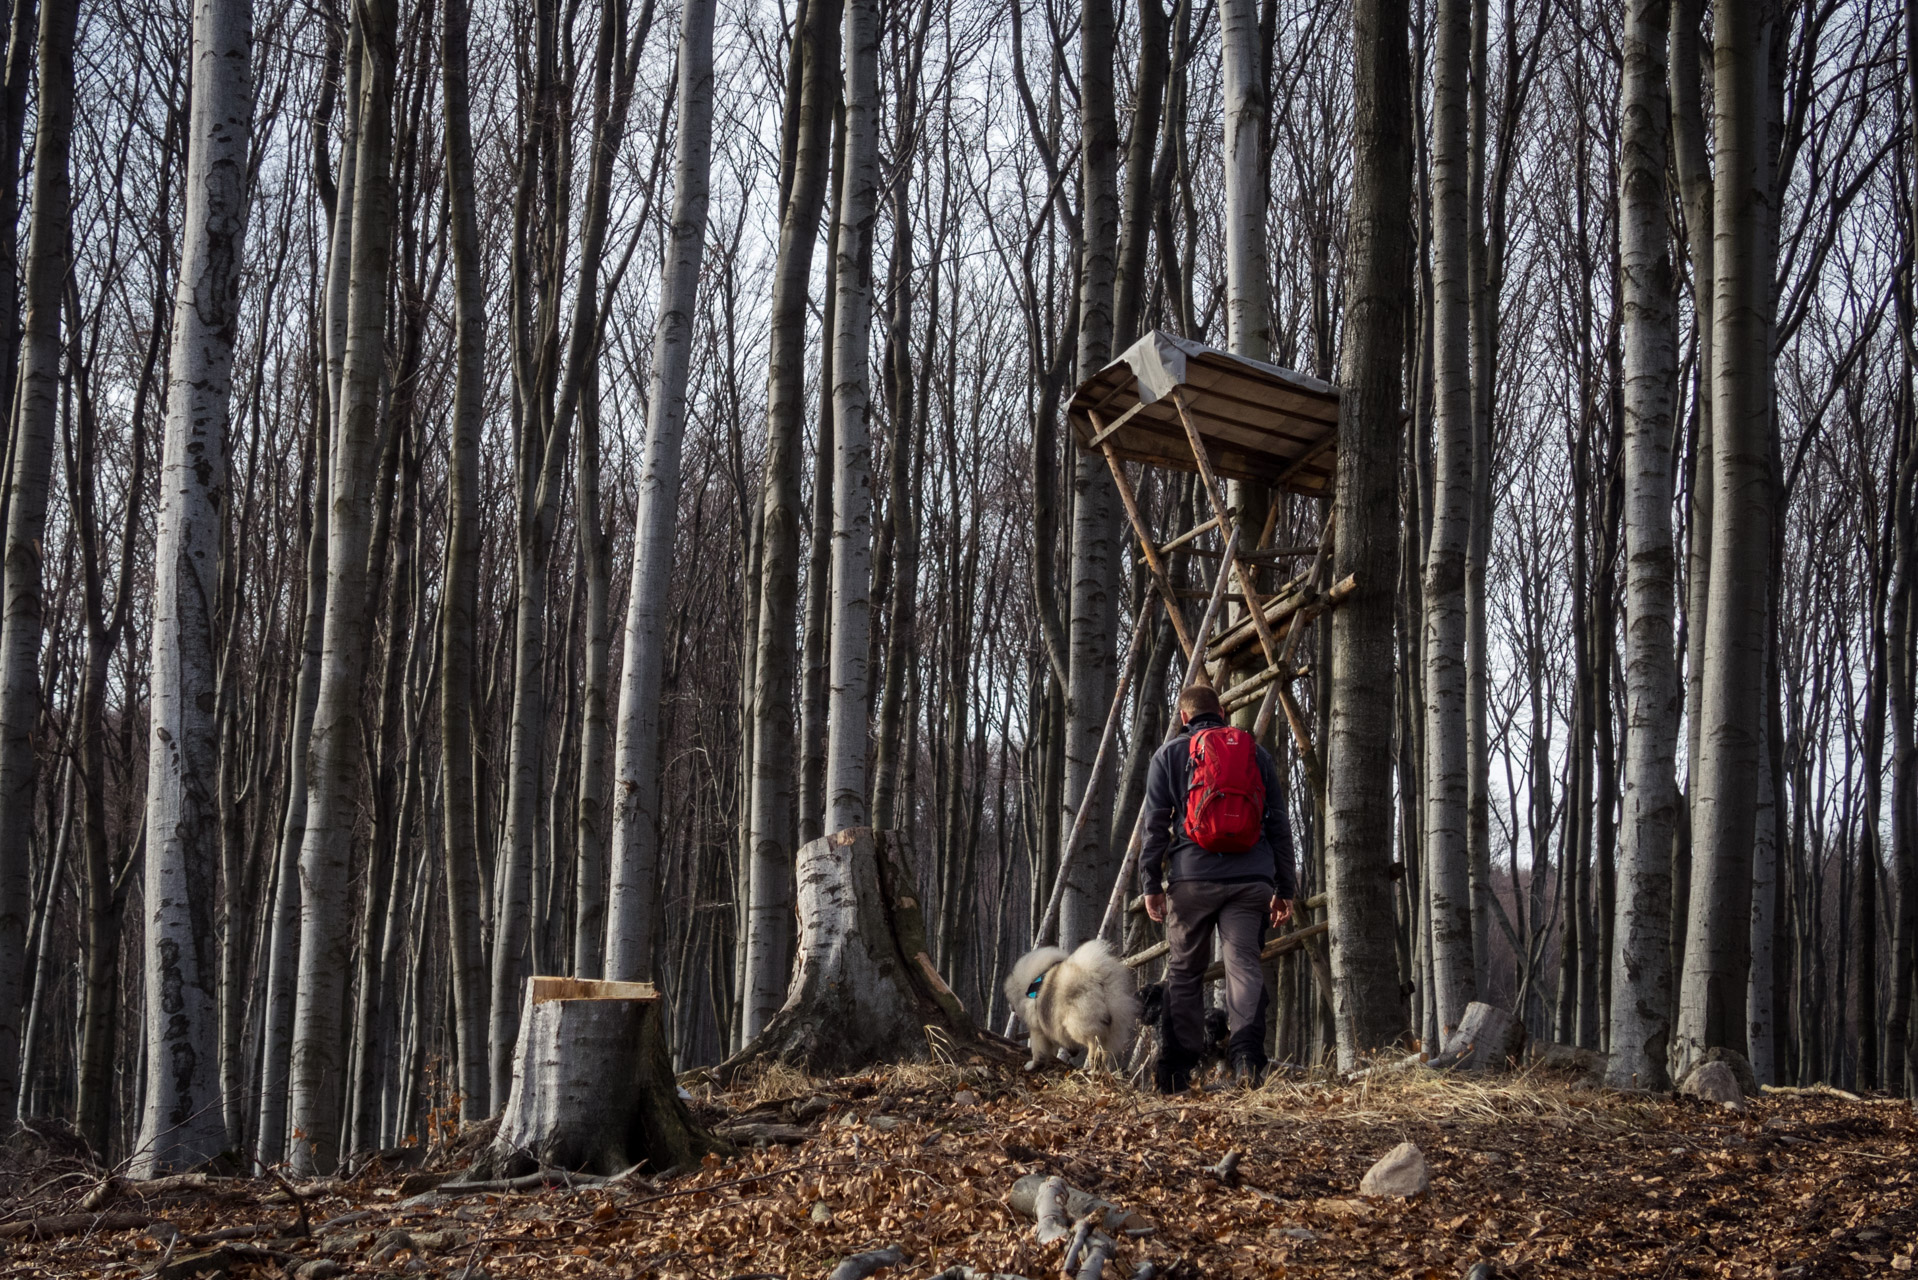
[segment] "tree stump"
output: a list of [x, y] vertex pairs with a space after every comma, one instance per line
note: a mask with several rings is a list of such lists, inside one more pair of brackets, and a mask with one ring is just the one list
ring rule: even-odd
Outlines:
[[931, 1060], [935, 1038], [945, 1052], [1012, 1059], [1021, 1056], [1015, 1045], [980, 1029], [931, 964], [925, 927], [901, 834], [862, 827], [843, 830], [803, 845], [797, 858], [797, 906], [800, 919], [799, 949], [787, 1000], [756, 1039], [718, 1069], [724, 1079], [753, 1064], [776, 1061], [814, 1075], [849, 1075], [875, 1063]]
[[1504, 1009], [1475, 1000], [1468, 1005], [1458, 1027], [1444, 1043], [1442, 1052], [1427, 1063], [1429, 1067], [1462, 1070], [1502, 1070], [1519, 1057], [1525, 1046], [1526, 1031], [1522, 1022]]
[[537, 977], [529, 979], [516, 1050], [512, 1087], [494, 1141], [475, 1169], [476, 1176], [510, 1177], [548, 1167], [608, 1175], [644, 1163], [656, 1171], [691, 1164], [726, 1145], [698, 1126], [682, 1100], [670, 1064], [661, 1005], [652, 984]]

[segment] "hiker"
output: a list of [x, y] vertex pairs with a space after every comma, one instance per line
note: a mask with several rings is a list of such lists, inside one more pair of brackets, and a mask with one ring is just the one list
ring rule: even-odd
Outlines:
[[1150, 763], [1145, 802], [1145, 829], [1140, 868], [1146, 911], [1153, 921], [1166, 923], [1170, 956], [1165, 984], [1166, 1024], [1155, 1080], [1162, 1093], [1184, 1091], [1203, 1050], [1204, 1009], [1202, 976], [1210, 961], [1215, 928], [1224, 954], [1229, 1065], [1238, 1083], [1255, 1086], [1265, 1072], [1265, 983], [1260, 951], [1265, 925], [1276, 928], [1290, 919], [1296, 888], [1292, 841], [1275, 763], [1248, 731], [1227, 725], [1216, 691], [1197, 683], [1182, 690], [1177, 708], [1184, 731], [1159, 749]]

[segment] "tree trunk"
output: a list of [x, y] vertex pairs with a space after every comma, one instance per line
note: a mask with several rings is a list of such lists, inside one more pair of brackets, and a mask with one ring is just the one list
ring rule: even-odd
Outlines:
[[1411, 65], [1407, 47], [1408, 9], [1405, 0], [1357, 0], [1354, 6], [1354, 182], [1346, 252], [1348, 289], [1341, 377], [1341, 424], [1336, 466], [1334, 580], [1356, 576], [1359, 590], [1333, 612], [1325, 831], [1330, 958], [1339, 1063], [1343, 1069], [1400, 1040], [1409, 1027], [1397, 961], [1390, 806], [1378, 802], [1392, 790], [1393, 686], [1378, 675], [1393, 668], [1397, 560], [1403, 357], [1409, 299], [1405, 267], [1411, 251]]
[[450, 241], [454, 275], [455, 384], [449, 445], [445, 584], [440, 619], [441, 664], [440, 738], [443, 791], [442, 810], [455, 1051], [455, 1075], [465, 1119], [490, 1115], [490, 1077], [486, 1052], [487, 996], [479, 867], [480, 848], [474, 766], [475, 634], [478, 608], [480, 459], [485, 393], [486, 317], [476, 198], [468, 54], [469, 11], [467, 0], [445, 0], [442, 15], [444, 119]]
[[1765, 638], [1768, 632], [1767, 574], [1773, 499], [1769, 359], [1772, 264], [1767, 250], [1771, 184], [1765, 146], [1767, 109], [1764, 17], [1757, 11], [1731, 6], [1716, 15], [1714, 58], [1715, 231], [1716, 251], [1713, 317], [1713, 521], [1701, 712], [1699, 771], [1692, 798], [1694, 859], [1689, 925], [1676, 1030], [1675, 1075], [1713, 1046], [1744, 1051], [1746, 974], [1750, 958], [1750, 881]]
[[291, 1077], [292, 1164], [300, 1173], [331, 1172], [339, 1154], [345, 976], [351, 964], [349, 900], [351, 839], [358, 816], [363, 743], [360, 706], [368, 654], [367, 559], [374, 514], [377, 463], [382, 455], [380, 390], [390, 261], [392, 109], [396, 20], [393, 0], [369, 0], [360, 6], [363, 46], [348, 301], [337, 438], [329, 501], [328, 578], [322, 667], [309, 756], [309, 811], [301, 852], [301, 938]]
[[1611, 1032], [1608, 1079], [1615, 1087], [1666, 1088], [1671, 998], [1669, 931], [1672, 892], [1670, 858], [1677, 806], [1675, 770], [1676, 731], [1682, 708], [1674, 665], [1671, 434], [1677, 375], [1674, 288], [1666, 193], [1668, 106], [1665, 59], [1670, 13], [1669, 0], [1632, 0], [1627, 13], [1624, 56], [1620, 230], [1624, 313], [1622, 335], [1624, 375], [1627, 594], [1625, 787], [1619, 863], [1618, 917], [1610, 1008]]
[[73, 119], [75, 0], [44, 0], [38, 35], [39, 86], [19, 381], [14, 411], [11, 468], [7, 478], [3, 615], [0, 619], [0, 1124], [11, 1124], [20, 1094], [20, 1041], [28, 997], [26, 947], [30, 906], [29, 863], [33, 837], [37, 768], [33, 735], [41, 712], [40, 645], [43, 629], [43, 552], [49, 485], [60, 398], [61, 319], [71, 225], [69, 159]]
[[[1229, 350], [1261, 361], [1271, 358], [1272, 330], [1268, 297], [1270, 285], [1265, 236], [1267, 202], [1265, 152], [1267, 117], [1264, 62], [1256, 0], [1220, 0], [1226, 187], [1226, 313]], [[1081, 369], [1082, 379], [1093, 370]]]
[[1712, 428], [1714, 247], [1712, 227], [1714, 196], [1706, 122], [1703, 111], [1700, 36], [1703, 0], [1672, 0], [1670, 54], [1672, 165], [1677, 178], [1691, 272], [1697, 373], [1693, 410], [1696, 426], [1686, 512], [1687, 545], [1684, 606], [1685, 712], [1687, 731], [1687, 785], [1673, 845], [1673, 885], [1670, 948], [1675, 1017], [1678, 977], [1682, 972], [1688, 916], [1694, 797], [1700, 768], [1700, 732], [1713, 522]]
[[691, 0], [683, 9], [679, 51], [675, 193], [662, 276], [648, 401], [651, 415], [639, 488], [633, 568], [626, 621], [616, 742], [611, 889], [604, 971], [616, 981], [651, 977], [660, 834], [659, 699], [667, 638], [665, 627], [681, 475], [681, 454], [698, 282], [706, 234], [713, 99], [712, 41], [715, 0]]
[[726, 1150], [694, 1120], [680, 1097], [673, 1074], [661, 1001], [649, 984], [534, 977], [528, 980], [511, 1087], [494, 1143], [476, 1169], [481, 1176], [510, 1177], [549, 1167], [611, 1176], [642, 1164], [654, 1173], [691, 1168], [706, 1154]]
[[1433, 143], [1436, 442], [1434, 523], [1423, 586], [1426, 747], [1424, 824], [1433, 930], [1434, 995], [1441, 1037], [1450, 1033], [1475, 995], [1467, 822], [1468, 793], [1465, 569], [1472, 514], [1472, 433], [1469, 282], [1467, 243], [1467, 115], [1470, 0], [1441, 0], [1437, 22]]
[[146, 1082], [144, 1115], [132, 1173], [139, 1178], [201, 1163], [228, 1147], [218, 1068], [221, 1061], [215, 916], [222, 819], [213, 789], [219, 760], [214, 609], [221, 596], [219, 577], [233, 350], [238, 322], [253, 109], [251, 0], [199, 0], [193, 17], [193, 84], [180, 275], [174, 315], [153, 597], [151, 703], [145, 866]]
[[[1069, 838], [1082, 803], [1093, 805], [1082, 836], [1092, 845], [1076, 858], [1062, 848], [1072, 867], [1060, 916], [1060, 943], [1070, 949], [1097, 933], [1116, 868], [1115, 851], [1097, 848], [1097, 833], [1103, 830], [1108, 790], [1092, 771], [1116, 677], [1115, 644], [1119, 538], [1115, 517], [1116, 493], [1106, 462], [1096, 454], [1075, 450], [1070, 553], [1071, 604], [1068, 625], [1067, 718], [1065, 728], [1065, 766], [1060, 810], [1055, 817], [1063, 840]], [[1076, 374], [1083, 381], [1111, 358], [1119, 224], [1116, 110], [1113, 93], [1114, 22], [1110, 0], [1083, 0], [1081, 31], [1081, 183], [1083, 192]]]
[[907, 847], [898, 834], [852, 827], [808, 844], [800, 851], [798, 907], [802, 930], [793, 980], [785, 1004], [747, 1047], [720, 1067], [727, 1076], [756, 1063], [779, 1062], [816, 1076], [848, 1075], [877, 1063], [930, 1060], [935, 1039], [944, 1053], [988, 1053], [1010, 1060], [1008, 1049], [977, 1030], [962, 1005], [933, 968]]
[[825, 767], [826, 829], [837, 831], [865, 825], [871, 688], [870, 673], [872, 476], [871, 472], [869, 347], [872, 304], [873, 226], [877, 212], [879, 97], [878, 74], [879, 17], [876, 0], [847, 0], [845, 29], [845, 168], [835, 239], [837, 302], [832, 388], [835, 451], [832, 545], [828, 740]]
[[780, 1006], [790, 962], [793, 906], [794, 658], [799, 478], [798, 436], [804, 409], [805, 322], [811, 266], [828, 179], [832, 107], [838, 83], [840, 5], [834, 0], [811, 0], [805, 15], [801, 115], [790, 197], [783, 214], [769, 321], [768, 431], [760, 525], [762, 544], [752, 709], [753, 727], [749, 812], [751, 902], [747, 927], [742, 1037], [751, 1040]]

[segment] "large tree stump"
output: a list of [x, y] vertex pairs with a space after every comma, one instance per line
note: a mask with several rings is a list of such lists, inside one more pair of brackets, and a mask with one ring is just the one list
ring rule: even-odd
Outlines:
[[1442, 1052], [1427, 1063], [1429, 1067], [1463, 1070], [1504, 1070], [1519, 1057], [1525, 1047], [1526, 1031], [1523, 1023], [1506, 1010], [1483, 1002], [1474, 1001], [1468, 1004], [1458, 1027], [1444, 1043]]
[[655, 1171], [691, 1164], [726, 1145], [698, 1126], [682, 1100], [670, 1064], [661, 1004], [651, 984], [536, 977], [529, 979], [516, 1050], [512, 1087], [493, 1143], [475, 1171], [478, 1176], [511, 1177], [545, 1167], [610, 1175], [643, 1163]]
[[800, 919], [799, 951], [786, 1002], [754, 1041], [719, 1068], [725, 1078], [758, 1062], [777, 1061], [814, 1075], [844, 1075], [880, 1062], [929, 1061], [936, 1038], [948, 1052], [1007, 1058], [1019, 1057], [1017, 1047], [978, 1028], [930, 961], [923, 917], [900, 833], [862, 827], [843, 830], [803, 845], [797, 858], [797, 906]]

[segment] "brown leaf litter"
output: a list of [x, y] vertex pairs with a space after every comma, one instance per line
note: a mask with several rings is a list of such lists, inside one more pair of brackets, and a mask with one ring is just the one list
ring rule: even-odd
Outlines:
[[[410, 1159], [302, 1187], [278, 1179], [178, 1178], [163, 1191], [110, 1185], [83, 1158], [46, 1135], [19, 1134], [0, 1163], [0, 1273], [9, 1277], [290, 1276], [591, 1277], [815, 1280], [848, 1255], [897, 1243], [911, 1260], [879, 1275], [917, 1280], [956, 1264], [1039, 1279], [1057, 1275], [1066, 1241], [1040, 1245], [1005, 1196], [1022, 1174], [1053, 1174], [1144, 1219], [1150, 1230], [1125, 1234], [1104, 1275], [1121, 1280], [1147, 1260], [1173, 1277], [1460, 1277], [1481, 1260], [1494, 1278], [1557, 1275], [1820, 1278], [1909, 1274], [1918, 1245], [1918, 1115], [1907, 1101], [1812, 1091], [1763, 1094], [1744, 1115], [1696, 1101], [1583, 1090], [1544, 1075], [1486, 1081], [1408, 1071], [1347, 1083], [1324, 1074], [1164, 1099], [1081, 1073], [1029, 1075], [978, 1065], [896, 1068], [833, 1081], [773, 1072], [729, 1092], [699, 1091], [696, 1112], [743, 1147], [741, 1156], [663, 1179], [485, 1194], [409, 1193], [434, 1180]], [[1362, 1198], [1356, 1190], [1367, 1167], [1402, 1140], [1417, 1143], [1431, 1168], [1431, 1192], [1408, 1202]], [[1244, 1156], [1222, 1181], [1221, 1158], [1235, 1150]], [[428, 1168], [450, 1168], [442, 1152], [429, 1152]]]

